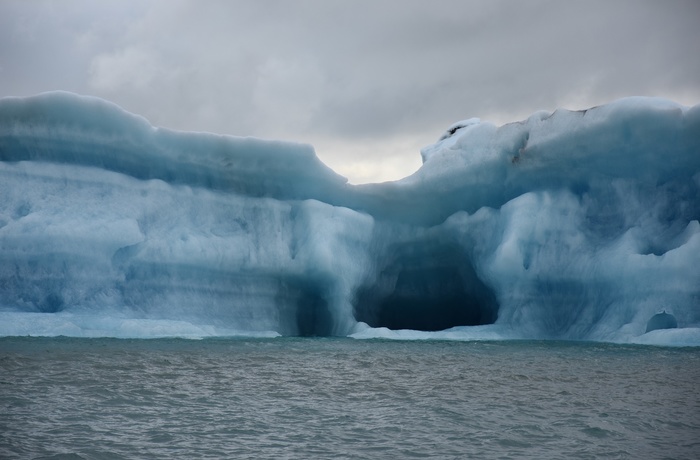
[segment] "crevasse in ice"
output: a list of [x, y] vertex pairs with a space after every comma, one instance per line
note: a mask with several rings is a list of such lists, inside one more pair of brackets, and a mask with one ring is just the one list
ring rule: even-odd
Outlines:
[[[700, 106], [689, 108], [661, 99], [631, 98], [583, 111], [538, 112], [524, 121], [498, 127], [474, 118], [451, 125], [437, 143], [422, 150], [424, 165], [413, 175], [396, 182], [352, 186], [318, 160], [311, 146], [286, 142], [165, 130], [100, 99], [58, 92], [23, 98], [0, 99], [0, 335], [56, 335], [138, 337], [232, 335], [348, 335], [363, 337], [474, 339], [543, 338], [700, 345]], [[646, 331], [648, 321], [662, 310], [674, 315], [678, 328]]]

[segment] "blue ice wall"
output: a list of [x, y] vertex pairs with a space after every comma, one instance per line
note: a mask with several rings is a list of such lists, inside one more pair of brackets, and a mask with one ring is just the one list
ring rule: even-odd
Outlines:
[[[105, 101], [61, 92], [0, 100], [0, 335], [154, 336], [257, 335], [352, 335], [356, 337], [441, 338], [547, 338], [700, 344], [700, 106], [689, 108], [661, 99], [633, 98], [578, 112], [537, 113], [524, 121], [499, 127], [473, 119], [452, 126], [437, 143], [422, 150], [424, 165], [414, 175], [392, 183], [352, 186], [320, 162], [309, 145], [164, 130]], [[678, 328], [646, 332], [647, 322], [663, 309], [674, 315]]]

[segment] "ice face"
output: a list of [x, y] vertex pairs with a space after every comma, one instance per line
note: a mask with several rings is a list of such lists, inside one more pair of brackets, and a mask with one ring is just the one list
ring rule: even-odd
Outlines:
[[[392, 183], [352, 186], [319, 161], [310, 146], [277, 141], [162, 130], [106, 101], [63, 93], [49, 93], [29, 98], [0, 99], [0, 335], [153, 336], [252, 335], [352, 335], [356, 337], [439, 338], [553, 338], [671, 343], [700, 343], [700, 105], [689, 109], [665, 100], [634, 97], [580, 112], [539, 112], [522, 122], [498, 127], [474, 118], [454, 124], [437, 143], [422, 150], [424, 165], [416, 174]], [[679, 328], [645, 333], [648, 321], [663, 307], [673, 314]]]

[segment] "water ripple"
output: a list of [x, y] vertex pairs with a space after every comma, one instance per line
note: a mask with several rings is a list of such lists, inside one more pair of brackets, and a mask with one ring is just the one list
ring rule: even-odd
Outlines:
[[391, 458], [695, 458], [700, 444], [699, 350], [536, 342], [475, 343], [359, 341], [336, 339], [205, 340], [201, 341], [171, 340], [52, 339], [0, 339], [0, 458], [9, 458]]

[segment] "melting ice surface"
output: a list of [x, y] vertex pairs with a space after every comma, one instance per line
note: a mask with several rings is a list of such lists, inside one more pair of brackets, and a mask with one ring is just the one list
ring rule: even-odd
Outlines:
[[[474, 119], [452, 125], [436, 144], [422, 150], [423, 168], [397, 182], [352, 186], [320, 162], [310, 146], [284, 142], [164, 130], [105, 101], [63, 93], [48, 93], [33, 97], [0, 99], [0, 335], [50, 335], [138, 337], [236, 335], [350, 335], [354, 337], [465, 339], [553, 338], [700, 346], [700, 105], [688, 108], [662, 99], [633, 98], [578, 112], [537, 113], [524, 121], [499, 127]], [[646, 331], [649, 320], [662, 311], [672, 316], [677, 327]]]

